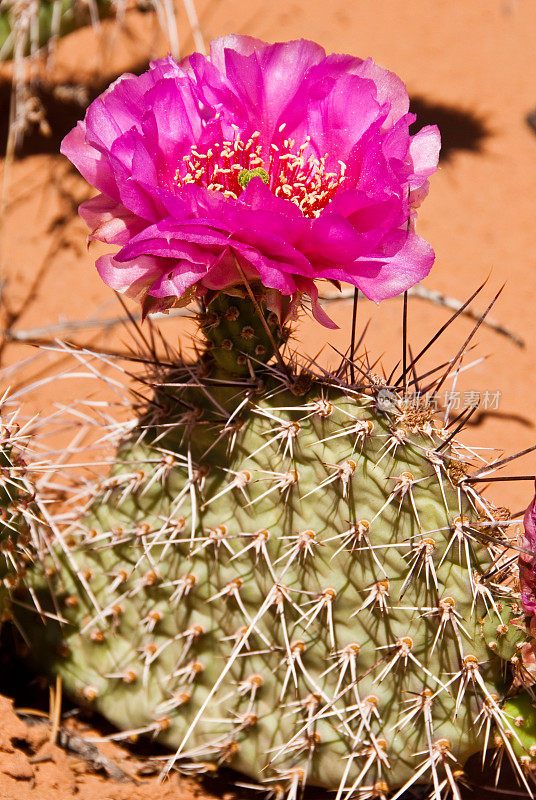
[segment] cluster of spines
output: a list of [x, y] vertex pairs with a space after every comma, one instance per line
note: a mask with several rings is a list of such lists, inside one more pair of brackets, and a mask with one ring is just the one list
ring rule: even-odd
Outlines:
[[24, 455], [27, 449], [30, 435], [29, 424], [19, 424], [18, 419], [19, 414], [9, 409], [7, 393], [0, 400], [0, 619], [4, 621], [11, 618], [9, 598], [12, 592], [17, 586], [31, 558], [32, 547], [35, 543], [36, 526], [38, 519], [34, 502], [35, 490]]

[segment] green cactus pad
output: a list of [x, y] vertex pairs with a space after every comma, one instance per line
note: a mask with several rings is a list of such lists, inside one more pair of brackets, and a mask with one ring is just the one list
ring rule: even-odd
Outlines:
[[433, 425], [431, 411], [381, 387], [341, 388], [328, 382], [299, 379], [290, 392], [287, 377], [270, 368], [258, 381], [203, 379], [201, 370], [176, 368], [149, 403], [147, 413], [120, 446], [114, 472], [93, 487], [87, 511], [68, 531], [69, 552], [44, 561], [48, 583], [34, 574], [34, 588], [45, 608], [50, 582], [65, 624], [28, 618], [36, 662], [61, 675], [67, 691], [107, 716], [122, 732], [148, 733], [177, 752], [173, 762], [203, 770], [207, 764], [227, 764], [261, 783], [296, 791], [306, 783], [337, 790], [339, 798], [367, 789], [377, 798], [416, 782], [452, 783], [468, 757], [484, 747], [487, 725], [515, 728], [500, 708], [505, 689], [505, 666], [498, 652], [519, 609], [512, 591], [500, 586], [502, 516], [466, 483], [462, 453]]
[[216, 295], [209, 304], [205, 312], [198, 317], [199, 326], [206, 344], [208, 358], [224, 373], [236, 375], [250, 376], [260, 366], [270, 361], [289, 333], [281, 325], [277, 314], [269, 310], [261, 294], [256, 297], [252, 292], [250, 297], [245, 291], [243, 296]]

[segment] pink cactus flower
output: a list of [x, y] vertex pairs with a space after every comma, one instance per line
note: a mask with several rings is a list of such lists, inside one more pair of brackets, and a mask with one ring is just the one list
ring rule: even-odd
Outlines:
[[[521, 590], [521, 595], [524, 608], [527, 613], [532, 615], [536, 613], [536, 495], [528, 508], [524, 517], [524, 527], [525, 535], [521, 543], [524, 548], [534, 554], [525, 553], [521, 553], [519, 559], [519, 571]], [[531, 624], [531, 631], [534, 635], [536, 631]]]
[[319, 45], [305, 40], [271, 44], [244, 36], [230, 36], [213, 41], [209, 57], [195, 53], [179, 65], [169, 57], [153, 62], [143, 75], [124, 74], [89, 106], [85, 119], [63, 139], [62, 151], [100, 193], [80, 206], [80, 213], [91, 229], [91, 237], [120, 249], [97, 260], [98, 273], [110, 287], [140, 300], [145, 310], [162, 309], [247, 281], [262, 283], [274, 301], [287, 295], [287, 309], [309, 296], [315, 315], [325, 324], [334, 326], [318, 306], [316, 280], [325, 279], [351, 283], [376, 302], [403, 292], [426, 276], [435, 260], [431, 247], [414, 232], [416, 209], [428, 191], [428, 178], [437, 168], [440, 140], [438, 129], [431, 125], [410, 136], [409, 96], [401, 79], [372, 62], [347, 55], [327, 55]]

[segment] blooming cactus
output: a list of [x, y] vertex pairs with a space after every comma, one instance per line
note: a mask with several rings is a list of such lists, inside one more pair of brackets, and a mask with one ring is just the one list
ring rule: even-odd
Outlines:
[[332, 325], [317, 303], [316, 280], [348, 281], [376, 302], [403, 292], [426, 276], [435, 258], [431, 247], [414, 233], [415, 210], [428, 191], [428, 177], [437, 169], [440, 132], [432, 125], [410, 136], [409, 98], [401, 79], [372, 62], [347, 55], [327, 55], [319, 45], [302, 40], [270, 45], [247, 36], [229, 36], [213, 41], [209, 57], [195, 53], [179, 65], [170, 57], [153, 62], [148, 71], [139, 76], [124, 74], [90, 105], [84, 121], [66, 136], [61, 150], [100, 193], [80, 206], [80, 213], [92, 230], [91, 238], [120, 247], [119, 252], [102, 256], [96, 264], [103, 280], [114, 289], [141, 300], [146, 310], [164, 309], [239, 284], [261, 282], [272, 310], [281, 312], [281, 295], [287, 296], [286, 313], [291, 313], [305, 295], [312, 301], [313, 312], [322, 323]]
[[[337, 791], [336, 800], [398, 798], [418, 783], [430, 782], [433, 800], [458, 797], [463, 765], [476, 751], [494, 746], [509, 757], [525, 787], [524, 744], [504, 704], [513, 687], [507, 661], [523, 676], [518, 653], [520, 605], [509, 569], [509, 515], [487, 503], [472, 486], [467, 451], [454, 440], [448, 420], [434, 421], [434, 408], [407, 395], [406, 374], [384, 381], [354, 354], [357, 382], [345, 358], [335, 373], [314, 373], [278, 349], [289, 333], [284, 323], [307, 297], [320, 321], [330, 324], [317, 305], [317, 279], [351, 282], [377, 302], [405, 290], [429, 272], [434, 252], [414, 232], [415, 212], [437, 163], [439, 136], [434, 127], [409, 136], [408, 96], [400, 80], [368, 60], [329, 55], [309, 41], [270, 45], [242, 36], [215, 41], [208, 59], [196, 53], [181, 65], [165, 58], [140, 77], [124, 76], [90, 107], [85, 120], [64, 141], [63, 150], [101, 193], [80, 208], [94, 237], [121, 249], [97, 262], [100, 273], [111, 286], [141, 300], [145, 311], [199, 299], [200, 359], [186, 364], [172, 356], [162, 365], [153, 351], [145, 353], [141, 415], [126, 422], [111, 473], [91, 486], [75, 487], [74, 504], [88, 494], [58, 545], [53, 543], [33, 575], [33, 591], [49, 618], [28, 621], [35, 659], [62, 678], [67, 691], [104, 714], [127, 737], [147, 732], [176, 750], [167, 765], [202, 771], [227, 763], [278, 797], [296, 798], [307, 783]], [[445, 381], [444, 366], [413, 381], [438, 373], [436, 388]]]

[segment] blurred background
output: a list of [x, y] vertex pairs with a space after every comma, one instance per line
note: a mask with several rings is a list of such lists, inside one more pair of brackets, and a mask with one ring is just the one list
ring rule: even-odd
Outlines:
[[[303, 37], [318, 41], [329, 51], [368, 56], [400, 75], [407, 85], [417, 119], [415, 129], [434, 122], [441, 128], [443, 147], [439, 172], [432, 178], [430, 193], [420, 211], [417, 231], [435, 247], [438, 261], [424, 284], [426, 297], [410, 297], [408, 317], [409, 342], [415, 354], [452, 313], [438, 295], [462, 302], [487, 278], [487, 284], [472, 304], [478, 316], [505, 282], [504, 289], [489, 314], [497, 324], [480, 326], [462, 366], [474, 365], [444, 387], [440, 404], [450, 400], [454, 416], [480, 396], [481, 404], [462, 436], [487, 460], [524, 450], [536, 443], [536, 225], [536, 133], [528, 120], [536, 105], [536, 7], [530, 0], [329, 0], [157, 0], [119, 6], [118, 20], [107, 16], [113, 9], [101, 2], [83, 7], [77, 22], [55, 22], [54, 33], [93, 19], [93, 23], [53, 40], [51, 47], [31, 56], [40, 42], [35, 5], [3, 0], [0, 23], [0, 108], [1, 200], [0, 240], [1, 314], [1, 365], [5, 382], [15, 388], [31, 379], [41, 382], [24, 396], [28, 411], [47, 411], [74, 398], [74, 393], [95, 391], [82, 384], [46, 382], [47, 370], [57, 369], [59, 354], [50, 352], [36, 360], [33, 340], [51, 343], [57, 337], [89, 345], [120, 349], [129, 337], [123, 325], [108, 322], [125, 313], [100, 280], [93, 266], [101, 246], [86, 247], [87, 231], [75, 209], [92, 191], [59, 152], [60, 140], [84, 113], [88, 102], [122, 71], [142, 72], [150, 59], [172, 51], [178, 57], [206, 47], [212, 38], [232, 32], [245, 33], [271, 41]], [[373, 361], [380, 357], [387, 375], [401, 358], [402, 300], [398, 298], [376, 307], [365, 299], [358, 304], [359, 328], [371, 320], [364, 345]], [[332, 334], [305, 320], [296, 334], [300, 351], [315, 357], [324, 365], [336, 364], [349, 342], [352, 301], [325, 302], [340, 329]], [[429, 366], [451, 359], [476, 324], [463, 314], [430, 350]], [[533, 490], [529, 481], [493, 485], [492, 497], [515, 512], [527, 505]], [[191, 323], [177, 318], [158, 322], [167, 339], [187, 347]], [[536, 455], [532, 453], [507, 465], [505, 474], [529, 475], [535, 473]], [[19, 10], [19, 29], [9, 32], [6, 20]], [[49, 24], [41, 19], [41, 39]]]

